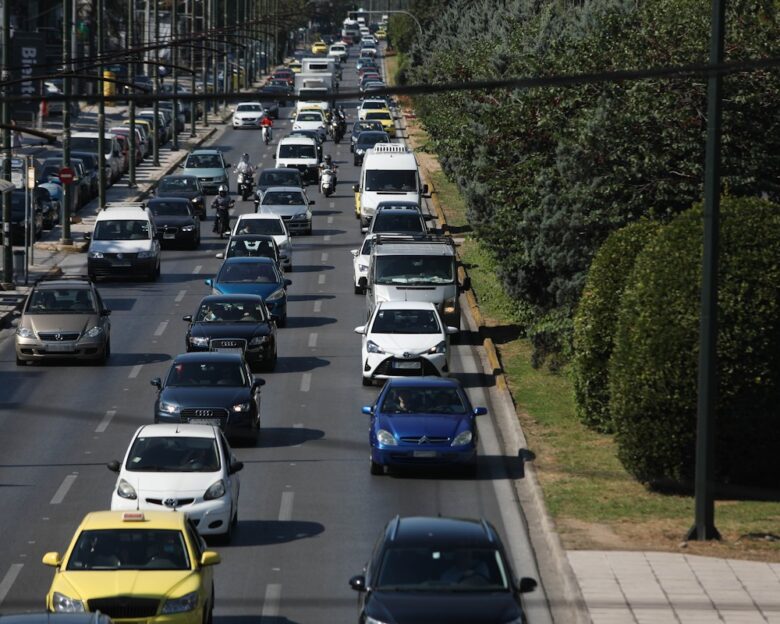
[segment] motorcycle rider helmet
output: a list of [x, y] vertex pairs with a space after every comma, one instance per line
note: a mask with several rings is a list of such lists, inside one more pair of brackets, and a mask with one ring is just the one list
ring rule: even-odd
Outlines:
[[218, 190], [218, 194], [223, 197], [225, 197], [226, 196], [228, 191], [227, 186], [223, 184], [219, 186]]
[[243, 153], [241, 157], [241, 161], [248, 164], [249, 162], [249, 157], [248, 153]]
[[332, 159], [331, 155], [325, 155], [324, 159], [324, 163], [327, 167], [331, 167], [332, 165]]

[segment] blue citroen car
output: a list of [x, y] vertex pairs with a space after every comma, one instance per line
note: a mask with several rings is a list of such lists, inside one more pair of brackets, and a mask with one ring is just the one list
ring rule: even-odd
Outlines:
[[231, 257], [224, 261], [216, 277], [212, 279], [206, 279], [205, 283], [212, 288], [212, 294], [250, 294], [262, 297], [272, 318], [276, 323], [278, 327], [285, 327], [287, 319], [287, 296], [286, 289], [292, 282], [284, 277], [273, 259], [265, 257]]
[[485, 407], [473, 407], [459, 381], [455, 379], [434, 377], [398, 378], [387, 380], [374, 405], [362, 407], [362, 412], [371, 416], [369, 439], [371, 449], [370, 460], [370, 472], [374, 475], [384, 474], [386, 468], [409, 466], [460, 466], [469, 475], [476, 475], [478, 438], [475, 417], [488, 413]]

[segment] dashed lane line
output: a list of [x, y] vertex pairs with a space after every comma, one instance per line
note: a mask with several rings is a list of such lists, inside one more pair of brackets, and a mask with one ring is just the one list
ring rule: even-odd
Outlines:
[[282, 494], [278, 518], [280, 522], [290, 521], [292, 519], [292, 515], [294, 498], [294, 491], [284, 491]]
[[22, 563], [12, 563], [5, 575], [0, 582], [0, 604], [1, 606], [10, 591], [14, 583], [24, 566]]
[[325, 284], [326, 279], [326, 275], [323, 273], [318, 276], [318, 284], [321, 285]]
[[322, 300], [318, 300], [314, 302], [313, 307], [313, 312], [316, 313], [320, 313], [322, 308]]
[[160, 337], [165, 331], [167, 327], [168, 323], [167, 319], [166, 321], [161, 321], [154, 333], [155, 338], [156, 337]]
[[199, 274], [202, 269], [202, 265], [196, 265], [193, 269], [192, 274], [194, 275]]
[[308, 347], [311, 348], [316, 348], [318, 339], [318, 334], [316, 333], [310, 333], [309, 336], [308, 343]]
[[307, 392], [310, 390], [311, 382], [311, 373], [304, 373], [301, 378], [300, 391], [303, 392]]
[[133, 367], [128, 376], [128, 378], [133, 379], [137, 377], [138, 377], [143, 365], [139, 364], [138, 364], [134, 366]]
[[101, 433], [105, 432], [114, 416], [116, 415], [116, 410], [107, 410], [105, 415], [101, 421], [95, 429], [95, 433]]
[[77, 478], [78, 474], [71, 474], [66, 476], [60, 486], [55, 493], [50, 502], [50, 504], [55, 505], [62, 503], [73, 484]]
[[175, 299], [175, 303], [179, 303], [183, 300], [186, 295], [187, 290], [180, 290]]
[[278, 617], [282, 584], [268, 584], [266, 590], [261, 613], [261, 621], [265, 622]]
[[328, 253], [326, 252], [322, 252], [321, 257], [321, 262], [325, 263], [328, 259]]

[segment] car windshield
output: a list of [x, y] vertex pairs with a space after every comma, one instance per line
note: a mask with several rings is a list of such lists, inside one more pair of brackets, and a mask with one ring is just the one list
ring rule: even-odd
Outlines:
[[[98, 137], [72, 137], [70, 140], [70, 149], [73, 151], [84, 151], [97, 153], [99, 149], [98, 141]], [[112, 152], [112, 144], [111, 139], [104, 139], [104, 153], [109, 156]]]
[[381, 111], [374, 112], [368, 112], [366, 115], [366, 119], [373, 120], [384, 120], [388, 121], [392, 119], [390, 113]]
[[383, 101], [364, 101], [362, 105], [362, 110], [383, 109], [387, 109], [387, 103]]
[[376, 257], [376, 268], [375, 283], [380, 284], [445, 284], [452, 283], [454, 279], [454, 257], [447, 256], [389, 255]]
[[163, 178], [158, 185], [158, 189], [162, 191], [197, 191], [197, 183], [195, 178], [189, 178], [185, 177], [183, 178]]
[[419, 214], [416, 214], [410, 211], [397, 213], [380, 211], [376, 216], [372, 225], [372, 233], [386, 233], [390, 232], [403, 233], [424, 233], [425, 231]]
[[389, 138], [386, 133], [379, 133], [371, 131], [373, 132], [363, 132], [358, 136], [358, 140], [356, 146], [360, 149], [369, 149], [373, 147], [378, 143], [389, 143]]
[[176, 362], [171, 368], [165, 386], [179, 387], [218, 386], [243, 387], [248, 385], [244, 369], [239, 361], [212, 361], [208, 362], [187, 361], [183, 362]]
[[258, 182], [259, 185], [267, 187], [274, 186], [286, 186], [290, 185], [295, 186], [300, 186], [300, 178], [297, 170], [290, 169], [285, 171], [265, 171], [260, 174]]
[[150, 238], [149, 226], [149, 222], [145, 220], [128, 220], [105, 220], [97, 222], [92, 238], [94, 240], [144, 240]]
[[365, 188], [368, 191], [412, 192], [417, 192], [417, 174], [416, 170], [379, 170], [371, 169], [366, 171]]
[[381, 123], [377, 121], [362, 121], [354, 124], [353, 133], [355, 136], [359, 136], [360, 133], [364, 131], [383, 131]]
[[279, 158], [315, 159], [316, 148], [312, 145], [290, 144], [284, 144], [279, 147]]
[[248, 240], [240, 239], [238, 240], [231, 240], [228, 246], [227, 257], [267, 257], [276, 259], [276, 250], [275, 245], [272, 239], [264, 240]]
[[265, 321], [264, 304], [260, 302], [234, 302], [210, 301], [201, 305], [195, 318], [196, 322], [215, 323], [257, 323]]
[[410, 309], [384, 309], [379, 311], [375, 317], [370, 333], [375, 334], [435, 334], [441, 332], [441, 327], [435, 313], [431, 310], [420, 309], [416, 310]]
[[187, 570], [191, 568], [184, 538], [181, 531], [177, 530], [134, 528], [128, 522], [128, 527], [117, 529], [85, 530], [80, 533], [67, 564], [67, 570], [78, 571], [93, 570]]
[[386, 393], [379, 408], [380, 412], [394, 414], [426, 413], [447, 414], [465, 414], [467, 409], [457, 389], [453, 387], [392, 387]]
[[217, 472], [220, 468], [219, 452], [215, 438], [199, 437], [139, 437], [134, 442], [128, 454], [125, 469], [131, 472]]
[[223, 168], [222, 160], [218, 154], [193, 154], [188, 157], [184, 168], [193, 169], [208, 169]]
[[281, 235], [285, 234], [285, 230], [281, 221], [277, 219], [240, 219], [237, 231], [238, 234], [254, 234], [277, 235]]
[[236, 107], [236, 112], [263, 112], [263, 107], [258, 104], [241, 104]]
[[262, 205], [283, 205], [288, 206], [301, 205], [305, 205], [302, 195], [298, 192], [267, 191], [264, 195], [262, 201]]
[[86, 313], [92, 314], [96, 313], [96, 304], [91, 290], [87, 288], [39, 288], [32, 292], [27, 310], [28, 313], [41, 314]]
[[321, 113], [309, 112], [301, 112], [297, 117], [297, 121], [323, 122], [323, 118]]
[[375, 589], [381, 591], [405, 591], [460, 592], [505, 591], [509, 589], [507, 575], [499, 551], [493, 548], [482, 548], [466, 546], [447, 546], [442, 547], [416, 546], [401, 546], [390, 548], [385, 552], [379, 567]]
[[154, 216], [177, 216], [182, 217], [191, 216], [190, 210], [188, 205], [182, 202], [151, 201], [148, 205]]
[[249, 262], [245, 263], [228, 263], [224, 264], [217, 277], [217, 282], [222, 283], [274, 283], [279, 281], [273, 265], [259, 262]]

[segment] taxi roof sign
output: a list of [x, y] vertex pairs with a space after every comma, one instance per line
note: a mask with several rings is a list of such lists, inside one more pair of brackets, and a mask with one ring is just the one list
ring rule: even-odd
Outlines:
[[122, 516], [122, 520], [126, 522], [140, 522], [145, 521], [145, 517], [143, 512], [124, 512]]

